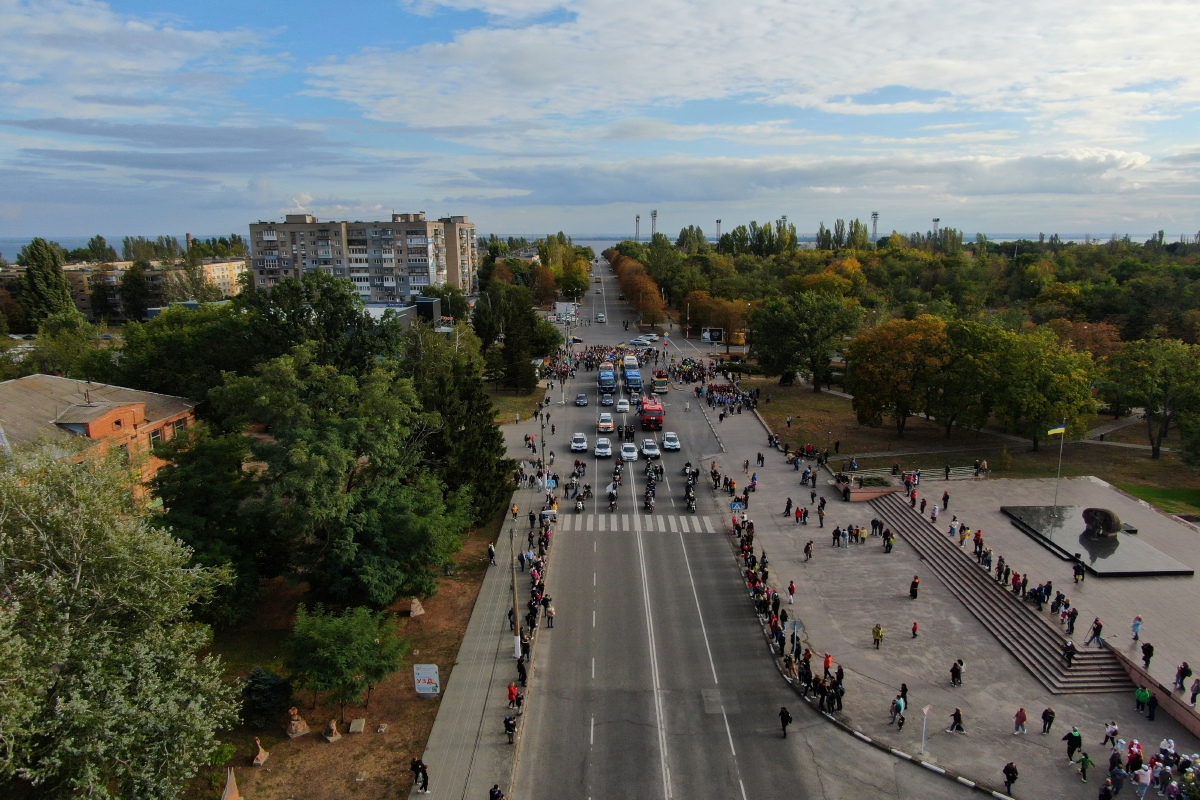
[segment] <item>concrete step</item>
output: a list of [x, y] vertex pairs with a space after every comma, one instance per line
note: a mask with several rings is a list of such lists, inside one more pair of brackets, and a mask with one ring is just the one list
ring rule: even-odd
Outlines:
[[1133, 683], [1115, 656], [1105, 648], [1081, 649], [1069, 671], [1060, 656], [1067, 637], [1058, 623], [996, 582], [992, 573], [981, 569], [973, 556], [913, 509], [898, 495], [890, 495], [871, 501], [884, 524], [912, 545], [934, 573], [1009, 651], [1053, 693], [1073, 693], [1133, 691]]

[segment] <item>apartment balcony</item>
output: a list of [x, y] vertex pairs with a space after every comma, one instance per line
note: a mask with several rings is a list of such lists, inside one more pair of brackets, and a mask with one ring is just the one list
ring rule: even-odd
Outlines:
[[273, 230], [260, 231], [260, 239], [264, 241], [277, 241], [277, 232]]

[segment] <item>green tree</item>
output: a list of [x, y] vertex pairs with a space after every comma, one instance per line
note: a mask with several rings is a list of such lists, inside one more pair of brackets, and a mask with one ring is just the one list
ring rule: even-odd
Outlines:
[[386, 360], [360, 379], [317, 361], [317, 342], [296, 347], [292, 353], [257, 366], [253, 376], [227, 376], [225, 385], [209, 392], [215, 413], [227, 430], [242, 430], [251, 423], [263, 426], [252, 448], [257, 460], [266, 463], [264, 499], [275, 535], [293, 542], [293, 562], [319, 595], [384, 607], [402, 595], [428, 595], [437, 590], [436, 576], [460, 546], [474, 507], [469, 486], [450, 491], [425, 464], [424, 441], [438, 424], [437, 417], [422, 413], [411, 382]]
[[215, 435], [205, 423], [198, 423], [155, 448], [155, 455], [169, 462], [154, 477], [151, 487], [163, 503], [163, 513], [153, 521], [192, 548], [192, 562], [203, 567], [226, 567], [235, 576], [213, 604], [211, 615], [226, 624], [246, 619], [259, 592], [259, 578], [276, 576], [291, 566], [292, 542], [267, 525], [268, 511], [262, 499], [261, 474], [248, 466], [253, 458], [250, 439], [238, 433]]
[[473, 504], [472, 517], [475, 524], [485, 523], [512, 492], [512, 462], [506, 458], [504, 439], [494, 420], [494, 411], [482, 380], [483, 363], [479, 341], [465, 324], [460, 323], [450, 337], [437, 333], [429, 325], [415, 324], [405, 336], [398, 364], [400, 373], [411, 380], [421, 405], [437, 418], [423, 441], [427, 462], [435, 466], [442, 481], [449, 486], [469, 487]]
[[112, 375], [112, 360], [108, 353], [99, 351], [104, 326], [90, 324], [80, 312], [73, 307], [45, 318], [39, 328], [38, 337], [33, 349], [22, 362], [22, 370], [27, 373], [58, 374], [73, 378], [104, 380]]
[[329, 693], [341, 710], [341, 719], [345, 721], [345, 707], [362, 701], [365, 694], [368, 708], [371, 689], [401, 667], [409, 646], [406, 640], [400, 638], [395, 622], [387, 614], [360, 607], [352, 608], [340, 614], [326, 611], [319, 605], [311, 611], [301, 604], [288, 643], [287, 666], [300, 685], [317, 693]]
[[121, 278], [119, 292], [124, 315], [128, 320], [136, 322], [143, 320], [146, 316], [151, 298], [151, 289], [147, 271], [151, 268], [147, 261], [134, 261], [129, 268], [125, 270]]
[[69, 281], [62, 269], [62, 251], [57, 245], [41, 238], [35, 238], [21, 250], [18, 262], [25, 266], [25, 276], [20, 299], [30, 325], [37, 326], [48, 316], [75, 309]]
[[456, 287], [446, 285], [426, 287], [422, 290], [422, 294], [427, 297], [435, 297], [441, 300], [441, 315], [451, 317], [458, 321], [468, 321], [470, 309], [466, 296], [462, 290]]
[[893, 419], [898, 436], [903, 438], [908, 417], [928, 408], [931, 389], [948, 359], [945, 322], [937, 317], [922, 315], [913, 320], [894, 320], [858, 335], [846, 350], [846, 390], [853, 395], [853, 407], [861, 424], [879, 427], [885, 414]]
[[1, 606], [12, 621], [6, 649], [19, 648], [17, 684], [5, 686], [5, 696], [14, 688], [35, 707], [34, 722], [20, 726], [0, 716], [0, 740], [14, 756], [0, 767], [31, 781], [41, 797], [60, 798], [174, 797], [218, 748], [217, 731], [236, 723], [236, 689], [224, 682], [219, 658], [197, 655], [209, 645], [209, 630], [191, 620], [190, 609], [209, 601], [226, 576], [219, 571], [189, 568], [189, 549], [166, 532], [150, 526], [134, 495], [135, 476], [115, 458], [64, 458], [59, 447], [18, 453], [0, 463], [0, 562], [4, 572], [5, 598]]
[[781, 383], [792, 381], [797, 373], [804, 373], [812, 380], [814, 392], [820, 392], [827, 379], [832, 356], [844, 338], [858, 329], [862, 314], [861, 309], [838, 296], [817, 292], [805, 291], [787, 298], [767, 302], [762, 309], [752, 315], [752, 351], [767, 375], [781, 375]]
[[1143, 407], [1152, 460], [1160, 458], [1162, 442], [1180, 415], [1200, 410], [1200, 347], [1176, 340], [1154, 339], [1126, 343], [1110, 360], [1108, 370], [1110, 383], [1119, 383], [1125, 387], [1126, 396], [1130, 405]]
[[1050, 331], [1041, 330], [1031, 333], [1012, 336], [998, 358], [998, 369], [1004, 377], [997, 393], [995, 413], [1010, 431], [1031, 439], [1035, 452], [1047, 430], [1066, 421], [1069, 432], [1079, 430], [1095, 413], [1095, 402], [1091, 390], [1095, 370], [1090, 354], [1079, 352], [1059, 341]]
[[94, 262], [112, 262], [117, 260], [117, 252], [106, 241], [104, 237], [100, 235], [96, 235], [89, 240], [87, 246], [88, 256], [88, 260]]
[[948, 439], [954, 426], [975, 430], [982, 428], [991, 416], [997, 392], [1002, 379], [998, 369], [998, 359], [1012, 334], [988, 322], [959, 320], [952, 320], [946, 323], [947, 356], [945, 363], [934, 377], [928, 396], [928, 412], [943, 425]]

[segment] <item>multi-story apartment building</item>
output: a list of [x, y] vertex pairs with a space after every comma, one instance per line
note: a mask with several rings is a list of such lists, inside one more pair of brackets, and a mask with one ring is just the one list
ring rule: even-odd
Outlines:
[[318, 270], [352, 280], [365, 302], [403, 302], [428, 287], [449, 284], [470, 291], [475, 277], [475, 227], [464, 217], [451, 217], [436, 221], [427, 220], [423, 212], [392, 214], [389, 222], [342, 221], [321, 222], [309, 214], [288, 214], [283, 223], [260, 221], [249, 226], [250, 266], [255, 287], [268, 290], [282, 279]]

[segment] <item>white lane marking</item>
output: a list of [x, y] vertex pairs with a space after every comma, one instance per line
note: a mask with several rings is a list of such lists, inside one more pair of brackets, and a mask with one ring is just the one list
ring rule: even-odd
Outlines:
[[628, 515], [622, 513], [621, 518], [621, 530], [626, 531], [630, 530], [629, 526]]
[[586, 529], [589, 532], [593, 531], [595, 519], [594, 515], [589, 515], [587, 520]]
[[674, 516], [668, 516], [668, 521], [671, 532], [677, 532], [678, 531], [676, 520]]
[[591, 719], [590, 727], [589, 742], [590, 745], [594, 745], [594, 715]]
[[595, 572], [594, 571], [593, 578], [593, 586], [595, 587], [597, 584], [597, 577]]
[[681, 532], [686, 533], [690, 532], [690, 526], [689, 528], [688, 518], [682, 515], [679, 517], [679, 521]]
[[602, 532], [606, 530], [606, 524], [607, 516], [599, 516], [599, 523], [598, 530]]
[[704, 523], [708, 533], [715, 533], [715, 531], [710, 518], [706, 516], [704, 519]]
[[734, 758], [736, 759], [736, 752], [733, 741], [731, 731], [723, 704], [721, 705], [721, 711], [730, 747]]
[[742, 800], [747, 800], [747, 796], [744, 784], [739, 777], [739, 784], [741, 792]]
[[592, 627], [595, 628], [596, 626], [596, 614], [595, 610], [593, 610], [592, 615]]
[[681, 532], [679, 538], [692, 591], [696, 607], [701, 630], [715, 684], [719, 683], [712, 654], [711, 649], [698, 598], [698, 593], [690, 565], [690, 560], [687, 553], [685, 541]]
[[595, 677], [595, 659], [596, 658], [592, 657], [591, 662], [591, 676], [593, 680]]
[[[672, 794], [669, 769], [667, 765], [667, 736], [665, 727], [662, 692], [659, 674], [650, 596], [648, 575], [642, 534], [639, 525], [636, 534], [643, 599], [645, 607], [653, 688], [654, 703], [664, 795], [665, 800], [671, 800]], [[632, 476], [630, 482], [630, 493], [637, 501], [636, 476]], [[634, 516], [635, 520], [639, 517], [635, 506]]]

